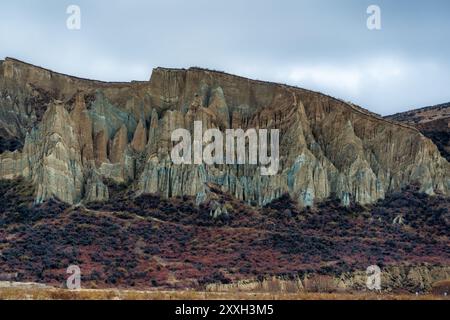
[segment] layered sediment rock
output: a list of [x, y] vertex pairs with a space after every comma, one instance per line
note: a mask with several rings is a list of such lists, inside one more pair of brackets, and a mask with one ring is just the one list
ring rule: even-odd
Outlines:
[[134, 135], [132, 142], [131, 141], [131, 146], [135, 151], [139, 152], [143, 152], [145, 149], [147, 142], [147, 131], [145, 125], [145, 123], [141, 120], [140, 120], [135, 132]]
[[107, 134], [105, 130], [101, 130], [96, 134], [94, 139], [95, 155], [96, 164], [99, 166], [103, 163], [108, 163], [109, 161], [107, 155], [108, 139]]
[[[0, 67], [0, 132], [7, 134], [8, 139], [18, 139], [24, 146], [21, 151], [7, 152], [0, 155], [0, 178], [24, 176], [32, 179], [38, 188], [37, 201], [52, 197], [57, 197], [70, 203], [106, 199], [108, 194], [101, 180], [105, 178], [128, 183], [138, 193], [159, 193], [166, 196], [193, 195], [200, 199], [207, 191], [206, 183], [214, 183], [237, 198], [256, 205], [262, 205], [288, 192], [305, 207], [333, 195], [339, 198], [345, 204], [354, 201], [362, 204], [371, 203], [411, 183], [419, 183], [423, 191], [429, 193], [440, 192], [448, 195], [450, 191], [450, 164], [442, 157], [434, 144], [414, 128], [380, 118], [358, 107], [319, 93], [283, 85], [250, 80], [232, 75], [195, 68], [187, 70], [155, 69], [149, 82], [109, 83], [81, 79], [59, 74], [7, 58]], [[280, 130], [280, 168], [277, 175], [261, 176], [259, 165], [175, 165], [170, 158], [172, 131], [179, 128], [193, 129], [193, 121], [202, 121], [203, 128], [236, 129], [260, 128]]]
[[110, 158], [112, 163], [120, 163], [122, 160], [124, 153], [126, 147], [128, 143], [128, 136], [127, 129], [125, 125], [122, 125], [121, 127], [115, 135], [113, 140], [112, 141], [110, 151], [111, 149]]
[[107, 187], [103, 182], [100, 176], [96, 172], [95, 170], [91, 170], [89, 176], [88, 174], [87, 180], [85, 194], [84, 198], [86, 202], [107, 201], [109, 198], [109, 191]]
[[[308, 291], [317, 292], [318, 290], [342, 292], [355, 290], [368, 291], [367, 286], [368, 274], [364, 271], [357, 271], [333, 277], [310, 275], [291, 280], [273, 277], [268, 279], [259, 280], [253, 279], [227, 284], [211, 284], [206, 287], [206, 291], [219, 292], [273, 292], [275, 287], [277, 291], [284, 292], [296, 292]], [[380, 287], [382, 292], [417, 292], [422, 294], [431, 290], [434, 283], [448, 279], [450, 275], [450, 268], [448, 267], [423, 265], [419, 266], [408, 266], [400, 265], [398, 266], [390, 266], [382, 270], [380, 274]]]
[[74, 128], [79, 139], [79, 145], [83, 162], [85, 163], [94, 159], [93, 133], [92, 132], [92, 122], [88, 114], [86, 109], [85, 102], [83, 94], [76, 94], [76, 100], [74, 109], [71, 114], [74, 124]]

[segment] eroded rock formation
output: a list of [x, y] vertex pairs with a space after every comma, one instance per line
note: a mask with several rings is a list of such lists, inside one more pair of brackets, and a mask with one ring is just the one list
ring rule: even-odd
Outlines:
[[427, 137], [431, 139], [437, 146], [443, 157], [450, 161], [450, 103], [446, 103], [438, 105], [427, 107], [393, 115], [386, 118], [411, 125], [415, 127], [423, 133]]
[[[36, 202], [55, 197], [70, 203], [108, 199], [108, 191], [102, 180], [107, 178], [126, 183], [137, 193], [159, 193], [164, 196], [193, 195], [200, 199], [207, 191], [207, 183], [216, 184], [237, 198], [256, 205], [262, 205], [287, 193], [306, 207], [331, 196], [339, 197], [344, 205], [353, 201], [363, 204], [371, 203], [412, 183], [419, 183], [423, 192], [431, 194], [437, 192], [450, 195], [450, 165], [440, 154], [435, 145], [415, 128], [378, 117], [359, 107], [319, 93], [283, 85], [251, 80], [223, 73], [194, 68], [188, 70], [155, 68], [149, 82], [110, 83], [81, 79], [60, 74], [8, 58], [0, 63], [0, 131], [4, 139], [17, 141], [22, 150], [6, 151], [0, 155], [0, 178], [10, 179], [21, 176], [31, 179], [37, 187]], [[170, 158], [172, 131], [179, 128], [192, 129], [194, 121], [202, 121], [204, 128], [234, 129], [263, 128], [280, 130], [280, 169], [275, 176], [261, 176], [258, 165], [174, 165]]]

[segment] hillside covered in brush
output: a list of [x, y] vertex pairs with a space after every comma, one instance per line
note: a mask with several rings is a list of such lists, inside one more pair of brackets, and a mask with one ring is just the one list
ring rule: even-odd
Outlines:
[[169, 200], [155, 195], [143, 195], [135, 198], [126, 187], [106, 181], [111, 191], [111, 198], [106, 202], [98, 202], [85, 206], [70, 206], [55, 200], [50, 200], [38, 205], [33, 205], [33, 186], [23, 180], [0, 182], [0, 274], [18, 273], [17, 280], [38, 282], [62, 286], [67, 278], [66, 268], [75, 263], [82, 269], [82, 282], [84, 288], [109, 287], [149, 289], [154, 288], [201, 288], [210, 283], [225, 284], [248, 279], [262, 279], [273, 276], [290, 279], [314, 275], [326, 275], [343, 279], [343, 285], [350, 290], [354, 285], [350, 276], [356, 272], [363, 272], [369, 265], [378, 264], [390, 280], [384, 283], [385, 288], [394, 289], [423, 290], [430, 287], [432, 282], [449, 278], [450, 250], [449, 246], [450, 202], [440, 195], [430, 197], [413, 187], [391, 195], [373, 205], [363, 206], [355, 204], [345, 207], [331, 197], [316, 208], [301, 208], [287, 195], [259, 209], [251, 207], [216, 189], [211, 189], [213, 200], [208, 203], [197, 206], [193, 197], [176, 197]]

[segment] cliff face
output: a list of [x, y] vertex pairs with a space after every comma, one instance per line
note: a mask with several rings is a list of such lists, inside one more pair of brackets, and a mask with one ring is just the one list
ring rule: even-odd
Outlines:
[[[158, 193], [166, 197], [185, 195], [196, 196], [199, 202], [207, 198], [209, 193], [208, 183], [216, 184], [239, 199], [261, 205], [288, 193], [303, 205], [311, 205], [332, 195], [338, 197], [345, 204], [354, 201], [362, 204], [371, 203], [412, 183], [419, 183], [422, 190], [428, 193], [440, 192], [446, 195], [450, 194], [450, 164], [442, 157], [434, 144], [414, 128], [377, 117], [363, 109], [322, 94], [282, 85], [251, 80], [223, 73], [194, 68], [187, 70], [155, 69], [149, 82], [107, 83], [76, 78], [56, 73], [7, 58], [0, 66], [0, 129], [2, 140], [8, 142], [8, 150], [0, 154], [0, 178], [12, 179], [21, 176], [31, 179], [36, 186], [38, 202], [53, 197], [72, 203], [108, 199], [108, 189], [103, 182], [104, 177], [126, 183], [137, 193]], [[202, 121], [204, 128], [263, 128], [280, 130], [280, 168], [276, 176], [261, 176], [258, 165], [174, 165], [170, 158], [172, 131], [179, 128], [193, 128], [194, 121]]]
[[411, 125], [415, 127], [423, 133], [427, 137], [431, 139], [437, 146], [443, 157], [450, 161], [450, 103], [433, 106], [396, 114], [386, 118]]

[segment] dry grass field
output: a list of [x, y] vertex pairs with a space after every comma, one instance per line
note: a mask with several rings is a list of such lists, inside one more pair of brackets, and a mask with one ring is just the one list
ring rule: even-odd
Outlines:
[[10, 299], [15, 300], [450, 300], [448, 296], [426, 294], [428, 295], [400, 294], [352, 293], [248, 293], [244, 292], [228, 293], [213, 292], [185, 291], [141, 291], [109, 289], [99, 290], [84, 289], [75, 291], [55, 288], [28, 288], [6, 287], [0, 289], [0, 300]]

